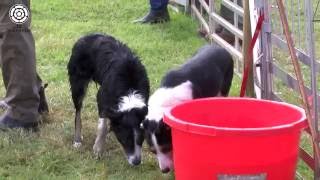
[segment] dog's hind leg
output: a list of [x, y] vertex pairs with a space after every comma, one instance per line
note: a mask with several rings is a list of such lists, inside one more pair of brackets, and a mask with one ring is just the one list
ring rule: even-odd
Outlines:
[[75, 118], [75, 129], [74, 144], [73, 144], [75, 148], [78, 148], [83, 144], [81, 143], [82, 139], [81, 130], [82, 126], [81, 121], [81, 113], [83, 101], [90, 79], [72, 75], [70, 75], [69, 79], [70, 81], [72, 96], [73, 101], [75, 109], [76, 109]]
[[224, 75], [224, 79], [220, 93], [221, 93], [221, 96], [227, 97], [229, 93], [232, 82], [233, 76], [233, 61], [232, 63], [229, 67], [227, 71]]

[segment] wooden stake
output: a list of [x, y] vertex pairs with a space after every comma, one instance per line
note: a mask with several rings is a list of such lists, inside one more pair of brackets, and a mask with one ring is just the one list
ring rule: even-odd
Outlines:
[[[244, 14], [244, 18], [243, 31], [244, 35], [243, 48], [243, 65], [244, 63], [243, 69], [245, 69], [245, 65], [247, 64], [251, 67], [249, 72], [246, 89], [246, 96], [251, 97], [255, 97], [254, 86], [254, 80], [253, 75], [254, 77], [253, 70], [254, 70], [253, 65], [253, 59], [252, 54], [248, 54], [250, 46], [250, 43], [252, 39], [252, 34], [251, 29], [250, 18], [249, 1], [245, 0], [244, 2], [243, 0]], [[250, 61], [248, 64], [247, 61]]]

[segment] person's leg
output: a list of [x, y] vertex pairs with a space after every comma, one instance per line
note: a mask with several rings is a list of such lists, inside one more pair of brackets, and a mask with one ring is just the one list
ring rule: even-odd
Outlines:
[[158, 23], [165, 22], [170, 20], [170, 18], [167, 7], [168, 3], [168, 0], [150, 0], [150, 10], [148, 14], [142, 18], [135, 21], [135, 22], [144, 23]]
[[18, 26], [16, 24], [12, 23], [9, 17], [9, 10], [15, 3], [23, 4], [29, 8], [30, 4], [29, 0], [1, 0], [0, 7], [0, 60], [4, 84], [6, 89], [6, 96], [5, 100], [8, 106], [9, 106], [4, 115], [0, 119], [0, 125], [3, 127], [15, 128], [16, 127], [25, 127], [27, 128], [36, 126], [38, 122], [38, 112], [40, 96], [39, 95], [39, 85], [41, 85], [41, 81], [37, 78], [35, 56], [35, 43], [31, 32], [29, 28], [30, 26], [30, 16], [27, 22]]
[[168, 0], [150, 0], [150, 4], [151, 10], [161, 10], [166, 9], [168, 4]]

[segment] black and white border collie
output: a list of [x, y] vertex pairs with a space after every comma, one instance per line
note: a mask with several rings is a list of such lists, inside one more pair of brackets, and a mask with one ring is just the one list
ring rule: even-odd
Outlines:
[[92, 34], [80, 38], [75, 44], [72, 50], [72, 54], [68, 66], [68, 72], [74, 106], [76, 110], [75, 119], [75, 129], [74, 146], [77, 147], [81, 146], [81, 114], [82, 104], [86, 91], [88, 85], [91, 80], [100, 85], [97, 95], [97, 100], [99, 116], [97, 135], [93, 149], [94, 153], [99, 156], [104, 152], [105, 146], [105, 142], [107, 131], [107, 121], [110, 121], [111, 129], [122, 146], [126, 154], [128, 162], [132, 165], [138, 165], [141, 161], [141, 147], [144, 139], [143, 130], [140, 126], [147, 113], [147, 103], [149, 96], [149, 82], [146, 71], [139, 59], [128, 47], [111, 36], [99, 34]]
[[229, 92], [233, 76], [233, 62], [232, 57], [225, 49], [212, 45], [208, 45], [203, 47], [189, 60], [179, 68], [168, 72], [162, 80], [161, 86], [153, 93], [148, 102], [148, 113], [142, 125], [145, 130], [146, 139], [151, 151], [156, 154], [160, 169], [163, 173], [167, 173], [173, 168], [172, 153], [171, 130], [162, 120], [164, 112], [181, 103], [188, 100], [199, 98], [219, 96], [227, 96]]

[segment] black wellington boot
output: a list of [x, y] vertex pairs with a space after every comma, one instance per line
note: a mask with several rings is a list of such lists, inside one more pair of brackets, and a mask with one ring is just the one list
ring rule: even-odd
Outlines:
[[169, 13], [167, 8], [166, 8], [162, 10], [150, 10], [148, 14], [142, 18], [134, 21], [136, 23], [161, 23], [165, 22], [170, 21], [170, 18]]

